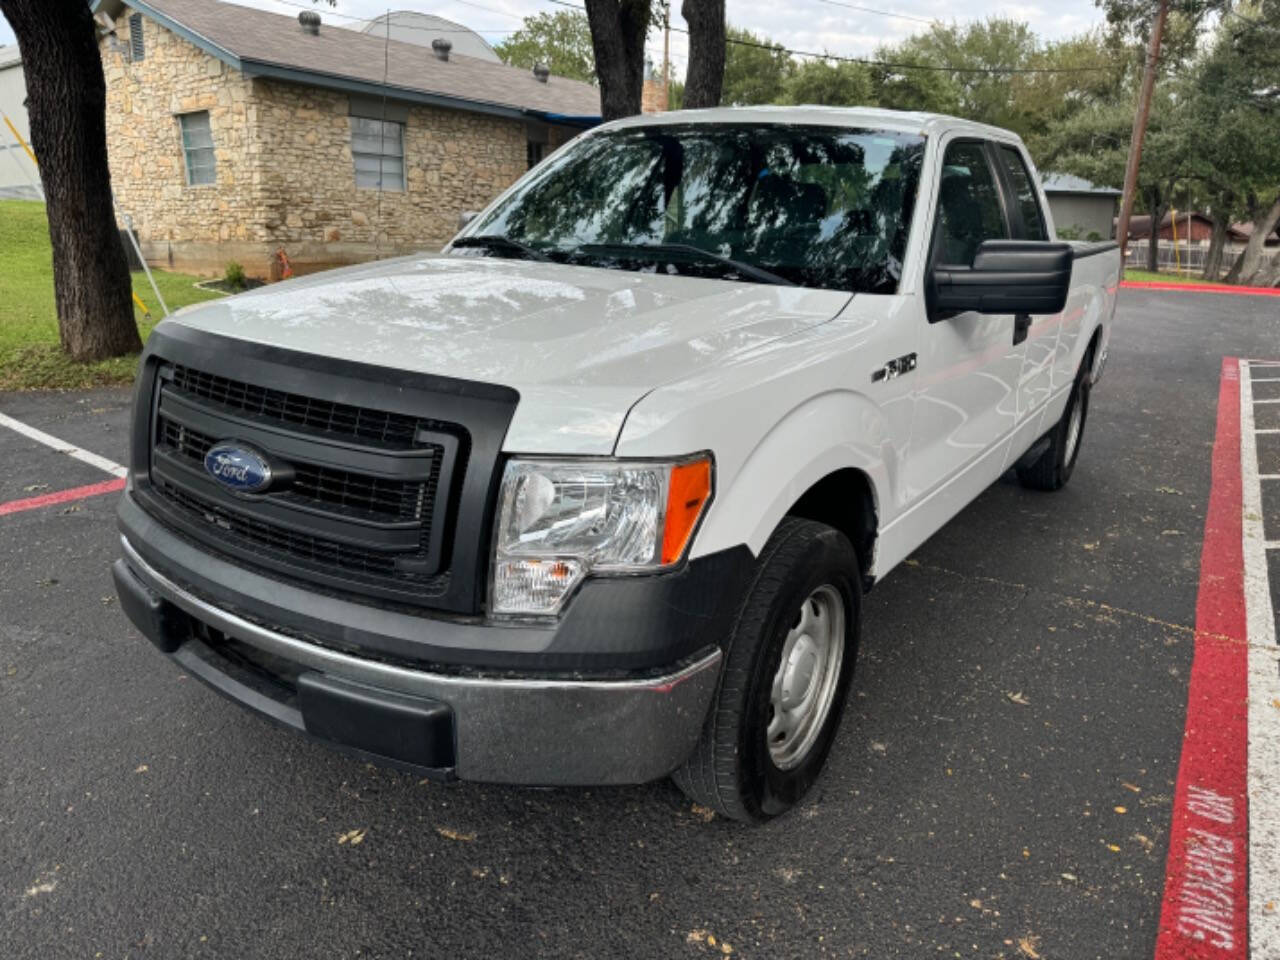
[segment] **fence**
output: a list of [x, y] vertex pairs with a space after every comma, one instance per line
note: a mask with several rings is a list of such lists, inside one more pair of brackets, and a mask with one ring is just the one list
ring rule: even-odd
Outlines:
[[[1157, 255], [1160, 272], [1201, 275], [1207, 258], [1209, 244], [1180, 241], [1175, 245], [1172, 240], [1160, 240]], [[1128, 268], [1148, 269], [1148, 240], [1131, 240], [1127, 248], [1125, 263]], [[1225, 275], [1244, 248], [1241, 243], [1227, 243], [1224, 248], [1221, 264], [1221, 275]], [[1263, 256], [1263, 276], [1280, 265], [1280, 252], [1273, 247], [1265, 250]]]
[[[1201, 273], [1205, 264], [1208, 252], [1208, 243], [1189, 243], [1181, 240], [1175, 245], [1172, 240], [1161, 240], [1158, 245], [1157, 254], [1159, 269], [1164, 272]], [[1131, 240], [1127, 248], [1126, 266], [1141, 269], [1147, 268], [1149, 240]], [[1229, 266], [1231, 254], [1224, 250], [1224, 264]]]

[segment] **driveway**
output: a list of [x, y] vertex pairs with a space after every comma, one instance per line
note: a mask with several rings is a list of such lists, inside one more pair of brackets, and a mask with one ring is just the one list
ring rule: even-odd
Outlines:
[[[1280, 299], [1122, 290], [1106, 376], [1094, 392], [1082, 455], [1069, 487], [1057, 494], [1032, 494], [1002, 479], [870, 593], [852, 698], [827, 769], [808, 803], [763, 829], [703, 818], [667, 781], [633, 789], [534, 790], [464, 784], [450, 788], [339, 756], [245, 713], [184, 675], [129, 627], [115, 602], [107, 565], [118, 555], [112, 492], [29, 507], [0, 515], [0, 837], [0, 955], [6, 958], [105, 957], [763, 957], [1151, 958], [1155, 947], [1195, 634], [1201, 556], [1223, 355], [1280, 358]], [[0, 412], [115, 462], [125, 461], [127, 392], [0, 396]], [[0, 505], [108, 481], [103, 471], [0, 427]], [[1280, 442], [1264, 451], [1280, 474]]]

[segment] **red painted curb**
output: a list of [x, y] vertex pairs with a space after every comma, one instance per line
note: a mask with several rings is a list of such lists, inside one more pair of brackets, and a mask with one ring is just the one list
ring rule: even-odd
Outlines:
[[116, 478], [108, 481], [29, 498], [0, 503], [0, 516], [74, 501], [98, 495], [115, 492], [123, 489], [125, 485], [125, 478]]
[[1165, 282], [1131, 281], [1121, 281], [1120, 286], [1124, 288], [1145, 289], [1168, 291], [1176, 291], [1263, 296], [1280, 296], [1280, 288], [1271, 288], [1227, 285], [1223, 284]]
[[1210, 956], [1227, 960], [1248, 960], [1247, 633], [1243, 580], [1239, 362], [1224, 357], [1212, 460], [1211, 489], [1205, 525], [1196, 613], [1195, 647], [1190, 677], [1184, 738], [1175, 792], [1162, 908], [1155, 960], [1197, 960]]

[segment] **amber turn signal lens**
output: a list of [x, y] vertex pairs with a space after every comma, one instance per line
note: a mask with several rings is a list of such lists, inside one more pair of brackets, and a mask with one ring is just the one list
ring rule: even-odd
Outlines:
[[711, 492], [711, 464], [708, 458], [673, 466], [670, 476], [662, 549], [662, 564], [674, 563], [682, 556]]

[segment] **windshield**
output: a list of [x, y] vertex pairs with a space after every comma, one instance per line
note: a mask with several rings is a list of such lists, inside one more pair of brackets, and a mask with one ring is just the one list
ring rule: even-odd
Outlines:
[[652, 270], [871, 293], [896, 293], [913, 210], [925, 140], [921, 135], [824, 127], [690, 124], [633, 128], [588, 136], [548, 162], [484, 218], [459, 246], [474, 246], [473, 255], [530, 256], [623, 269]]

